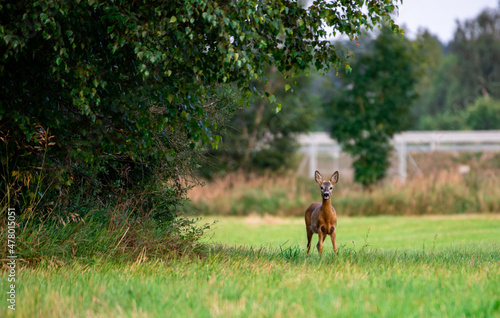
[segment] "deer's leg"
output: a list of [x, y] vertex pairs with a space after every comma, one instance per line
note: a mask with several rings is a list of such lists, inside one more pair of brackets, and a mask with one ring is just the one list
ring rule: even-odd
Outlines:
[[311, 229], [309, 229], [311, 228], [306, 226], [307, 234], [307, 255], [309, 254], [310, 250], [312, 237], [313, 233]]
[[337, 253], [336, 240], [336, 228], [335, 226], [331, 226], [328, 232], [331, 238], [333, 247], [335, 253]]
[[319, 229], [318, 234], [319, 238], [317, 246], [318, 252], [321, 257], [323, 247], [323, 243], [326, 236], [324, 232], [323, 234], [323, 226]]
[[335, 229], [334, 229], [331, 234], [331, 238], [333, 246], [334, 252], [337, 253], [338, 249], [337, 251], [336, 240], [336, 233]]

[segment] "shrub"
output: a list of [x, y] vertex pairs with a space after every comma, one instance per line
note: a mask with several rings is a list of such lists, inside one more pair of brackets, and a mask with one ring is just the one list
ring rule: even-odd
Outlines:
[[486, 98], [478, 98], [474, 104], [466, 109], [465, 113], [466, 117], [465, 122], [471, 129], [476, 130], [485, 130], [500, 129], [500, 100], [496, 100], [491, 98]]

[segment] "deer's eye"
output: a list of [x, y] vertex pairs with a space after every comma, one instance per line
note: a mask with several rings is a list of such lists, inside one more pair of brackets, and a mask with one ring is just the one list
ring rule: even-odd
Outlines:
[[322, 191], [324, 188], [323, 186], [320, 187]]
[[332, 188], [334, 187], [330, 187], [330, 190], [334, 189]]

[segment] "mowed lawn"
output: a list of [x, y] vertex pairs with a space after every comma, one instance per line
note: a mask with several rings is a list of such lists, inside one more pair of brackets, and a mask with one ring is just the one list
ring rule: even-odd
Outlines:
[[[337, 246], [347, 248], [360, 248], [365, 245], [381, 250], [402, 249], [412, 249], [431, 250], [463, 247], [472, 248], [500, 249], [500, 215], [479, 215], [470, 215], [438, 216], [416, 217], [387, 216], [371, 217], [339, 217], [337, 228]], [[270, 216], [249, 216], [247, 217], [211, 217], [203, 218], [201, 223], [215, 223], [206, 238], [207, 242], [212, 242], [233, 245], [246, 245], [256, 247], [284, 247], [297, 246], [305, 250], [307, 241], [304, 218], [281, 218]], [[331, 249], [331, 242], [329, 236], [325, 241], [325, 249]], [[313, 235], [313, 241], [314, 247], [317, 242], [317, 235]]]
[[[57, 268], [47, 265], [22, 270], [17, 276], [16, 317], [318, 317], [322, 316], [341, 317], [500, 317], [500, 217], [491, 215], [476, 216], [339, 218], [338, 235], [339, 254], [333, 254], [330, 243], [326, 245], [323, 256], [319, 257], [315, 248], [310, 256], [305, 255], [305, 227], [302, 219], [283, 219], [272, 217], [220, 218], [207, 240], [213, 243], [204, 258], [182, 258], [171, 260], [157, 260], [124, 264], [105, 262], [98, 260], [79, 260]], [[14, 317], [5, 302], [0, 308], [0, 317]], [[7, 275], [4, 271], [1, 275], [2, 292], [6, 289]]]

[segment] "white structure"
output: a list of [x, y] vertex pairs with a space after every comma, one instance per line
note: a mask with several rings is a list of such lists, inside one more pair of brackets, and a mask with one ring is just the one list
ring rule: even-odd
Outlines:
[[[398, 153], [399, 167], [399, 176], [402, 182], [405, 182], [407, 174], [407, 153], [411, 151], [425, 152], [440, 151], [500, 151], [500, 130], [490, 130], [488, 131], [408, 131], [395, 135], [392, 141], [394, 147]], [[342, 152], [340, 145], [325, 132], [315, 132], [317, 133], [302, 134], [298, 136], [297, 140], [301, 146], [300, 152], [307, 154], [301, 166], [309, 159], [309, 175], [313, 176], [314, 172], [317, 168], [317, 157], [319, 152], [327, 152], [331, 154], [333, 158], [333, 171], [338, 170], [340, 153]]]

